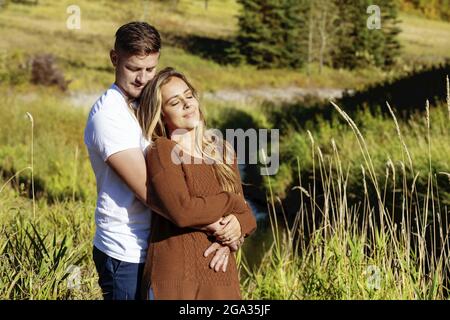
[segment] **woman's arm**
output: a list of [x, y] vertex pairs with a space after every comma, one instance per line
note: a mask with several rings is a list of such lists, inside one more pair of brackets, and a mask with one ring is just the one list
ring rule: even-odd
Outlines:
[[172, 158], [172, 152], [175, 142], [165, 139], [158, 139], [156, 142], [156, 148], [151, 149], [147, 157], [147, 167], [149, 183], [148, 193], [149, 205], [156, 212], [168, 219], [176, 225], [182, 228], [186, 227], [199, 228], [214, 223], [222, 217], [232, 212], [243, 212], [245, 207], [237, 194], [223, 191], [218, 194], [209, 196], [191, 196], [185, 180], [185, 176], [181, 165], [174, 162]]
[[[232, 250], [236, 252], [236, 249], [242, 245], [243, 239], [255, 231], [257, 226], [255, 217], [250, 207], [246, 202], [243, 193], [242, 184], [238, 167], [237, 160], [236, 156], [234, 156], [234, 160], [232, 167], [237, 178], [236, 183], [236, 188], [241, 199], [244, 204], [245, 202], [244, 210], [238, 214], [234, 215], [235, 219], [230, 219], [233, 215], [228, 216], [222, 220], [221, 224], [226, 220], [231, 221], [225, 227], [215, 232], [216, 239], [225, 245], [229, 245]], [[236, 227], [238, 228], [238, 232], [236, 232]], [[242, 239], [242, 241], [237, 241], [238, 239]]]

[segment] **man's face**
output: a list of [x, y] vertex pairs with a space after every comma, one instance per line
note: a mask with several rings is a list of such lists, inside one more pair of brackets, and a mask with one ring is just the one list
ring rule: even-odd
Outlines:
[[156, 68], [159, 58], [159, 53], [154, 53], [147, 55], [132, 55], [113, 50], [111, 50], [111, 60], [115, 68], [116, 83], [127, 96], [131, 99], [135, 99], [139, 97], [146, 83], [152, 79], [156, 72]]

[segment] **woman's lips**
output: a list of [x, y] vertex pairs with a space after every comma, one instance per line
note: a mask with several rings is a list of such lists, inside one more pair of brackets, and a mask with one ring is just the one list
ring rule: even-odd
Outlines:
[[182, 117], [186, 118], [190, 118], [194, 116], [195, 112], [195, 111], [192, 112], [187, 114]]

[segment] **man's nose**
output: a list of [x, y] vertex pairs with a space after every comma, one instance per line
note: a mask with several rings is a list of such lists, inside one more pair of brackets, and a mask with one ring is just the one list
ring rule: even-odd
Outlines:
[[139, 83], [144, 84], [145, 82], [145, 71], [141, 71], [141, 73], [140, 71], [136, 77], [136, 79]]

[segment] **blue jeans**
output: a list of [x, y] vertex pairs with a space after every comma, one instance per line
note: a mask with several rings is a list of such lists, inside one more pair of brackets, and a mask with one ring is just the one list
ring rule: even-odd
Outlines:
[[93, 258], [99, 278], [98, 282], [102, 290], [104, 299], [107, 300], [140, 300], [141, 280], [144, 267], [144, 263], [132, 263], [126, 262], [110, 257], [98, 249], [94, 245], [93, 252]]

